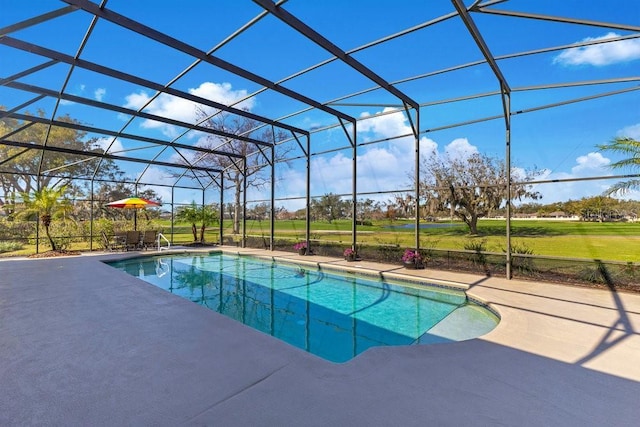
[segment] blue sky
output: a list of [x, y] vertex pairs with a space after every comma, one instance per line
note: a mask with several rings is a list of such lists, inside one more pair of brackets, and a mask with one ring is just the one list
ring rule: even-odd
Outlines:
[[[613, 174], [607, 166], [614, 158], [595, 147], [619, 135], [640, 138], [640, 93], [632, 92], [516, 115], [512, 119], [512, 163], [519, 168], [539, 168], [544, 179], [566, 179]], [[491, 68], [483, 64], [396, 85], [418, 103], [430, 103], [421, 109], [421, 130], [442, 129], [421, 134], [421, 150], [462, 154], [476, 151], [503, 158], [505, 150], [504, 120], [497, 119], [464, 126], [452, 126], [501, 114], [501, 98], [495, 95], [472, 100], [431, 105], [446, 100], [499, 90]], [[526, 110], [638, 86], [638, 81], [579, 86], [559, 89], [522, 90], [534, 86], [573, 83], [640, 76], [640, 37], [621, 41], [501, 60], [497, 63], [512, 89], [512, 111]], [[282, 6], [345, 52], [454, 11], [450, 0], [385, 2], [324, 0], [326, 1], [291, 0]], [[483, 58], [460, 19], [455, 17], [399, 38], [356, 53], [352, 56], [390, 82], [439, 71]], [[262, 11], [252, 1], [140, 1], [110, 0], [106, 7], [207, 52]], [[329, 54], [271, 16], [266, 17], [216, 52], [216, 56], [275, 82], [329, 58]], [[194, 61], [190, 57], [100, 19], [80, 58], [148, 79], [165, 85]], [[632, 30], [521, 19], [482, 13], [471, 13], [493, 56], [636, 34]], [[358, 191], [382, 192], [409, 187], [414, 140], [410, 136], [358, 148]], [[538, 1], [512, 0], [493, 6], [498, 9], [640, 26], [640, 3], [634, 0], [592, 1]], [[358, 122], [358, 142], [374, 141], [410, 133], [409, 123], [402, 113], [380, 115], [400, 102], [382, 89], [345, 100], [358, 106], [335, 105], [337, 109], [363, 120]], [[338, 60], [282, 85], [321, 103], [376, 86], [343, 63]], [[260, 85], [207, 64], [199, 64], [171, 87], [222, 103], [230, 104], [260, 89]], [[64, 91], [136, 110], [154, 95], [153, 90], [75, 68]], [[92, 15], [78, 11], [9, 35], [14, 38], [75, 55]], [[349, 149], [313, 157], [312, 194], [347, 193], [351, 190], [351, 153]], [[268, 118], [278, 118], [303, 109], [306, 105], [267, 90], [240, 105]], [[55, 1], [32, 2], [1, 0], [0, 28], [66, 5]], [[613, 180], [540, 186], [544, 203], [600, 194]], [[121, 130], [129, 117], [66, 102], [58, 110], [93, 126]], [[278, 167], [278, 196], [287, 197], [304, 195], [304, 170], [300, 161]], [[195, 106], [190, 102], [163, 94], [144, 111], [195, 122]], [[42, 57], [0, 45], [0, 79], [44, 61]], [[58, 64], [18, 81], [58, 90], [69, 72], [67, 64]], [[136, 118], [124, 132], [172, 140], [183, 130]], [[337, 119], [318, 110], [290, 117], [283, 122], [306, 129], [331, 126]], [[116, 141], [111, 151], [172, 161], [178, 156], [169, 150], [161, 154], [157, 148], [128, 151], [145, 145], [124, 139]], [[334, 128], [312, 135], [313, 153], [349, 145], [341, 130]], [[12, 108], [33, 95], [0, 87], [0, 105]], [[142, 179], [146, 182], [171, 182], [165, 169], [151, 166]], [[42, 108], [50, 114], [55, 104], [50, 97], [28, 108]], [[178, 142], [197, 145], [202, 135], [188, 133]], [[182, 190], [176, 201], [200, 200], [198, 196]], [[139, 166], [122, 164], [133, 177], [140, 173]], [[166, 189], [157, 188], [165, 201], [170, 195]], [[250, 198], [266, 198], [263, 194], [253, 191]], [[287, 202], [288, 207], [299, 207], [301, 202]], [[371, 196], [385, 201], [390, 195]]]

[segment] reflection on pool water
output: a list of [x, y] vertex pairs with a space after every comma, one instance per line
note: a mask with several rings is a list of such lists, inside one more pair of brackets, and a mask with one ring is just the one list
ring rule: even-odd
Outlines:
[[490, 331], [498, 324], [498, 318], [486, 308], [469, 301], [463, 291], [439, 287], [385, 281], [359, 274], [337, 273], [311, 269], [248, 257], [212, 253], [146, 257], [109, 262], [110, 265], [177, 295], [181, 296], [321, 357], [334, 362], [345, 362], [373, 346], [425, 344], [472, 339]]

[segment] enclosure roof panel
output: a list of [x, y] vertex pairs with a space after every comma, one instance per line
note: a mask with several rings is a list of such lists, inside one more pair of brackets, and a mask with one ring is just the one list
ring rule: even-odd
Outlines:
[[[0, 119], [4, 122], [0, 134], [0, 166], [12, 171], [10, 155], [25, 156], [19, 150], [37, 149], [36, 159], [43, 159], [34, 173], [48, 172], [51, 161], [66, 152], [72, 162], [80, 155], [54, 138], [61, 128], [74, 129], [95, 146], [86, 163], [98, 169], [95, 158], [116, 159], [131, 177], [144, 181], [150, 168], [170, 168], [175, 183], [195, 180], [194, 170], [207, 176], [198, 186], [209, 187], [217, 172], [202, 166], [202, 154], [218, 141], [216, 153], [238, 162], [239, 157], [224, 144], [225, 138], [249, 142], [252, 154], [276, 144], [311, 138], [314, 151], [329, 150], [347, 141], [354, 122], [359, 136], [374, 128], [371, 119], [396, 111], [406, 119], [420, 113], [418, 134], [476, 121], [491, 120], [527, 110], [549, 108], [620, 95], [622, 100], [639, 99], [640, 4], [633, 0], [613, 0], [602, 6], [577, 1], [451, 0], [376, 2], [365, 0], [312, 2], [299, 0], [239, 0], [163, 2], [116, 0], [62, 0], [58, 2], [25, 2], [21, 0], [3, 0], [0, 22]], [[243, 135], [231, 134], [219, 124], [225, 121], [248, 122]], [[24, 140], [27, 130], [12, 131], [23, 127], [48, 128], [33, 141]], [[278, 141], [261, 139], [266, 128], [284, 136]]]

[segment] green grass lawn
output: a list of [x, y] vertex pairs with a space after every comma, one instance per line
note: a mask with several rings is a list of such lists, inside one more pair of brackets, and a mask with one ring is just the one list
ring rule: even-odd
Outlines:
[[[640, 223], [605, 223], [562, 221], [512, 220], [512, 246], [530, 248], [534, 255], [539, 255], [630, 262], [640, 262]], [[492, 252], [503, 252], [506, 248], [506, 220], [481, 220], [478, 227], [479, 236], [469, 236], [467, 226], [459, 222], [439, 223], [447, 227], [420, 229], [421, 248], [461, 250], [471, 242], [484, 242], [486, 250]], [[358, 226], [357, 242], [361, 244], [394, 245], [401, 247], [414, 247], [414, 236], [413, 221], [377, 221], [369, 226]], [[313, 221], [310, 226], [312, 240], [335, 242], [346, 247], [351, 245], [351, 223], [348, 219], [330, 222], [324, 221]], [[275, 222], [275, 238], [295, 241], [305, 239], [305, 220], [283, 220]], [[173, 244], [182, 244], [194, 241], [190, 225], [177, 223], [173, 228]], [[269, 238], [269, 221], [247, 221], [247, 235]], [[35, 245], [28, 245], [17, 251], [1, 254], [0, 256], [14, 256], [27, 255], [35, 252]], [[206, 241], [218, 242], [218, 225], [207, 228]], [[156, 223], [167, 238], [171, 239], [171, 221], [160, 221]], [[71, 244], [70, 249], [88, 250], [88, 241]], [[232, 222], [227, 220], [223, 223], [225, 236], [232, 236]], [[48, 244], [43, 240], [40, 247], [41, 252], [49, 249]], [[97, 237], [94, 241], [94, 250], [102, 247]], [[399, 228], [407, 225], [411, 228]]]
[[[640, 223], [608, 223], [530, 220], [512, 220], [512, 245], [532, 249], [534, 255], [541, 255], [577, 258], [640, 262]], [[506, 248], [506, 220], [480, 220], [478, 229], [479, 236], [469, 236], [467, 226], [460, 222], [451, 222], [448, 227], [420, 229], [421, 246], [443, 249], [461, 250], [471, 241], [485, 241], [487, 250], [493, 252], [503, 252]], [[414, 221], [396, 221], [392, 223], [380, 221], [374, 222], [372, 226], [358, 226], [358, 243], [391, 244], [405, 247], [414, 247], [414, 228], [390, 228], [406, 225], [412, 225]], [[346, 246], [350, 245], [351, 222], [347, 220], [340, 220], [329, 223], [325, 221], [313, 222], [310, 227], [312, 239], [327, 241], [338, 242]], [[304, 239], [305, 225], [301, 219], [292, 221], [275, 221], [276, 238], [289, 238], [293, 240]], [[269, 221], [247, 221], [247, 234], [269, 236]]]

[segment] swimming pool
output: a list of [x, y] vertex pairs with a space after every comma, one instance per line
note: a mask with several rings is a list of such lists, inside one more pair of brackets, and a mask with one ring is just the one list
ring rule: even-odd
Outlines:
[[361, 274], [331, 272], [269, 261], [251, 257], [213, 253], [144, 257], [107, 262], [112, 266], [172, 293], [188, 299], [323, 358], [335, 362], [345, 362], [373, 346], [425, 344], [464, 340], [480, 336], [492, 330], [499, 321], [496, 315], [484, 307], [469, 301], [464, 291], [448, 288], [386, 281]]

